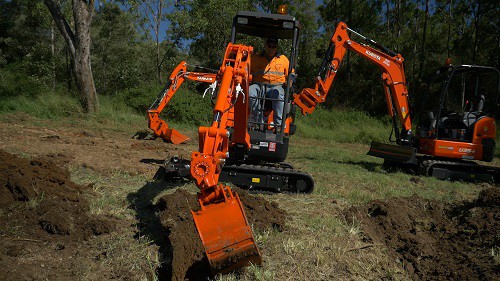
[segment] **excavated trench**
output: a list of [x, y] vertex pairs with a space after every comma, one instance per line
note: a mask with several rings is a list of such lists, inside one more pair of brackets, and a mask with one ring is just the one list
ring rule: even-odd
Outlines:
[[[170, 262], [165, 263], [160, 274], [167, 280], [206, 280], [207, 276], [211, 275], [201, 241], [198, 235], [191, 215], [190, 210], [199, 210], [199, 206], [195, 195], [191, 194], [184, 190], [179, 189], [172, 193], [161, 197], [156, 205], [161, 223], [168, 233], [168, 242], [171, 246], [170, 251], [171, 256], [167, 259]], [[274, 228], [280, 231], [285, 228], [286, 216], [286, 212], [280, 209], [277, 205], [257, 196], [249, 194], [243, 190], [235, 188], [244, 207], [249, 223], [255, 230], [262, 231], [269, 228]]]
[[[0, 276], [5, 280], [31, 280], [43, 278], [55, 280], [81, 278], [75, 270], [78, 264], [89, 261], [98, 262], [100, 255], [104, 255], [98, 245], [88, 242], [96, 237], [113, 232], [120, 223], [115, 217], [90, 215], [88, 198], [93, 196], [92, 186], [82, 186], [72, 182], [68, 171], [57, 166], [46, 159], [38, 158], [31, 160], [18, 157], [0, 150]], [[414, 280], [493, 280], [499, 276], [500, 268], [498, 260], [500, 219], [500, 192], [498, 188], [490, 188], [482, 191], [476, 199], [465, 202], [445, 203], [416, 196], [373, 201], [363, 205], [350, 208], [343, 213], [351, 220], [353, 216], [359, 221], [366, 243], [385, 245], [393, 259], [403, 267]], [[180, 189], [162, 197], [153, 205], [154, 195], [162, 191], [165, 187], [147, 185], [129, 198], [132, 207], [143, 214], [138, 216], [139, 228], [145, 233], [155, 233], [155, 237], [149, 237], [159, 245], [163, 263], [158, 273], [161, 280], [205, 280], [210, 273], [206, 259], [189, 210], [199, 209], [195, 195]], [[286, 212], [262, 197], [249, 194], [242, 190], [236, 189], [244, 205], [246, 214], [254, 230], [262, 231], [268, 228], [285, 229]], [[106, 272], [100, 275], [108, 278], [126, 278], [129, 273]], [[151, 188], [157, 190], [148, 196]]]
[[394, 260], [401, 264], [414, 280], [493, 280], [498, 278], [500, 271], [500, 265], [498, 259], [500, 219], [500, 190], [496, 187], [483, 190], [476, 199], [464, 202], [446, 204], [435, 200], [428, 200], [416, 195], [406, 198], [393, 198], [389, 200], [376, 200], [362, 206], [351, 208], [345, 215], [350, 218], [355, 217], [360, 221], [367, 243], [379, 243], [387, 247]]

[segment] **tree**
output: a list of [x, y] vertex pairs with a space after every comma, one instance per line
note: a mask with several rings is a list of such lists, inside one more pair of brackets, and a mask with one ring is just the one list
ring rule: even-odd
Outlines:
[[118, 0], [121, 4], [129, 8], [129, 11], [137, 17], [139, 25], [149, 37], [151, 30], [154, 36], [156, 55], [156, 69], [158, 81], [162, 81], [161, 72], [162, 74], [162, 64], [161, 66], [162, 58], [161, 51], [162, 43], [160, 40], [162, 36], [162, 24], [165, 24], [166, 16], [174, 3], [172, 0], [131, 0], [127, 1], [123, 0]]
[[[192, 41], [190, 48], [190, 55], [195, 57], [198, 61], [206, 66], [216, 68], [220, 65], [226, 46], [230, 39], [232, 20], [238, 11], [253, 9], [251, 1], [247, 0], [228, 1], [214, 0], [189, 0], [185, 1], [179, 1], [175, 11], [166, 17], [171, 21], [171, 26], [167, 33], [173, 41], [179, 44], [188, 40]], [[193, 61], [192, 57], [189, 61]]]
[[71, 28], [68, 22], [64, 16], [58, 4], [52, 0], [43, 0], [49, 10], [54, 20], [56, 25], [64, 38], [68, 47], [72, 62], [72, 70], [79, 96], [85, 112], [90, 113], [95, 113], [98, 109], [98, 101], [91, 67], [90, 56], [91, 39], [90, 34], [90, 29], [94, 7], [94, 0], [72, 0], [72, 6], [74, 26], [74, 32]]

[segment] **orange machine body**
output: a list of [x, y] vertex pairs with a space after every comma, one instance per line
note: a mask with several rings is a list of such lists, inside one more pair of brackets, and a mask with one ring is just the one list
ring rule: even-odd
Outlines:
[[[219, 183], [219, 177], [228, 154], [229, 147], [236, 144], [242, 145], [248, 150], [250, 146], [250, 138], [247, 131], [248, 105], [248, 96], [241, 93], [248, 93], [250, 78], [250, 58], [253, 51], [252, 47], [229, 43], [218, 76], [219, 88], [213, 111], [213, 124], [209, 127], [200, 127], [198, 131], [199, 135], [199, 150], [191, 154], [191, 175], [199, 189], [198, 200], [202, 210], [192, 213], [196, 226], [212, 269], [216, 273], [223, 273], [252, 263], [261, 264], [261, 257], [238, 195], [233, 193], [229, 187]], [[228, 127], [233, 127], [231, 139]]]
[[[474, 127], [472, 142], [467, 141], [464, 136], [465, 130], [455, 129], [451, 129], [446, 132], [450, 137], [449, 139], [437, 139], [432, 137], [428, 138], [419, 138], [418, 152], [424, 154], [438, 157], [454, 159], [479, 160], [483, 160], [483, 140], [488, 139], [495, 139], [496, 135], [496, 129], [495, 120], [490, 117], [484, 117], [477, 121]], [[459, 140], [463, 138], [463, 142]]]

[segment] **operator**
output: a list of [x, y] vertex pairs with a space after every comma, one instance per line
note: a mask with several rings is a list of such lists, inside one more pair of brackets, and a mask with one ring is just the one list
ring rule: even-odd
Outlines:
[[263, 122], [263, 106], [264, 100], [257, 98], [265, 96], [267, 98], [273, 99], [272, 103], [273, 113], [273, 122], [276, 127], [281, 125], [283, 116], [284, 98], [285, 91], [283, 86], [286, 82], [286, 77], [288, 76], [289, 62], [287, 56], [277, 53], [278, 43], [278, 39], [273, 37], [266, 39], [264, 50], [260, 55], [255, 55], [251, 57], [252, 84], [249, 88], [250, 112], [251, 113], [250, 120], [254, 122]]

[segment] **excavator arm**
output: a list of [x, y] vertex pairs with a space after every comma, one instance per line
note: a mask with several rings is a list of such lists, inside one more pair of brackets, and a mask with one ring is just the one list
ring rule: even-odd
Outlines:
[[248, 46], [229, 43], [218, 76], [219, 84], [213, 112], [213, 121], [210, 127], [200, 127], [198, 131], [199, 137], [199, 150], [192, 153], [191, 158], [190, 171], [191, 175], [199, 189], [198, 198], [201, 210], [192, 213], [196, 227], [204, 247], [209, 262], [214, 273], [224, 273], [251, 264], [261, 264], [261, 257], [238, 195], [232, 192], [230, 187], [219, 183], [219, 177], [226, 159], [229, 155], [229, 148], [236, 145], [248, 150], [250, 146], [250, 138], [247, 131], [248, 103], [248, 89], [251, 78], [250, 73], [250, 59], [253, 48]]
[[[197, 197], [202, 210], [192, 213], [197, 229], [205, 249], [207, 257], [214, 272], [223, 273], [252, 263], [261, 264], [261, 257], [238, 195], [232, 192], [230, 187], [219, 183], [219, 177], [226, 159], [229, 155], [229, 147], [236, 145], [243, 146], [245, 150], [250, 148], [250, 138], [247, 131], [248, 103], [248, 91], [250, 79], [250, 58], [253, 48], [248, 46], [229, 43], [219, 72], [220, 76], [220, 84], [213, 112], [213, 121], [211, 127], [199, 127], [199, 151], [191, 153], [191, 174], [200, 190]], [[232, 133], [227, 127], [233, 127]]]
[[[410, 141], [412, 137], [411, 119], [409, 114], [408, 93], [405, 74], [404, 75], [403, 57], [372, 40], [363, 36], [348, 28], [345, 23], [340, 22], [331, 38], [329, 47], [315, 82], [315, 88], [304, 88], [300, 94], [294, 94], [294, 98], [293, 102], [301, 109], [302, 114], [311, 114], [314, 110], [317, 104], [324, 102], [333, 82], [347, 50], [351, 50], [370, 62], [378, 66], [382, 73], [382, 77], [384, 88], [386, 101], [389, 115], [393, 118], [397, 141]], [[348, 31], [352, 32], [364, 39], [368, 44], [359, 43], [352, 40], [349, 36]], [[402, 131], [400, 135], [397, 125], [397, 119], [402, 125]]]
[[199, 127], [199, 150], [191, 153], [190, 173], [200, 191], [198, 195], [200, 211], [192, 211], [192, 215], [213, 273], [226, 273], [250, 264], [261, 264], [261, 256], [256, 244], [241, 202], [237, 194], [233, 192], [230, 187], [219, 183], [219, 177], [226, 160], [229, 156], [229, 149], [234, 146], [246, 151], [250, 150], [250, 137], [247, 131], [247, 120], [249, 112], [247, 93], [251, 79], [250, 70], [251, 55], [253, 51], [253, 47], [229, 43], [221, 67], [217, 74], [211, 73], [188, 72], [186, 62], [181, 62], [174, 70], [170, 77], [169, 81], [154, 103], [148, 111], [149, 127], [158, 136], [175, 144], [185, 142], [188, 138], [174, 129], [169, 128], [165, 121], [158, 117], [185, 79], [201, 82], [212, 83], [205, 92], [210, 91], [215, 101], [213, 112], [213, 120], [210, 127]]
[[147, 113], [149, 122], [148, 123], [149, 128], [153, 131], [154, 135], [171, 142], [175, 144], [179, 144], [189, 140], [189, 138], [176, 130], [170, 128], [164, 120], [160, 118], [160, 114], [182, 84], [186, 79], [199, 82], [212, 83], [216, 83], [217, 75], [213, 73], [189, 72], [187, 70], [187, 63], [183, 60], [173, 71], [166, 84], [151, 107], [149, 109]]

